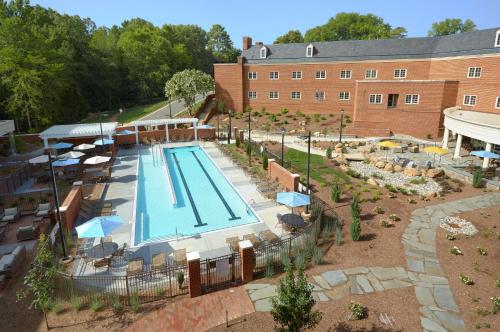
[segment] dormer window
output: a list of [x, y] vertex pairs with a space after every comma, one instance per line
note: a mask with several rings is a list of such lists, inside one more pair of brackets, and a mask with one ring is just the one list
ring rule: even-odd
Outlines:
[[262, 48], [261, 46], [260, 53], [260, 57], [261, 59], [265, 59], [267, 56], [267, 49], [264, 45]]
[[309, 44], [306, 49], [306, 56], [309, 57], [313, 57], [314, 52], [314, 48], [312, 44]]
[[495, 47], [500, 47], [500, 30], [497, 30], [495, 40]]

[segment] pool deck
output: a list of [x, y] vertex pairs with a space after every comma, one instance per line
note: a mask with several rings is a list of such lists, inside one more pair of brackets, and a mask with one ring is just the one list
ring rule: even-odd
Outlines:
[[[288, 208], [277, 204], [272, 200], [266, 198], [258, 192], [256, 187], [247, 174], [222, 153], [213, 142], [192, 142], [185, 143], [162, 144], [161, 147], [175, 147], [198, 144], [204, 148], [207, 153], [237, 190], [246, 202], [252, 202], [251, 206], [261, 222], [204, 233], [193, 237], [148, 243], [137, 247], [133, 247], [132, 238], [134, 223], [134, 215], [138, 157], [141, 152], [146, 152], [151, 146], [139, 146], [133, 149], [120, 149], [112, 168], [112, 176], [107, 190], [105, 194], [105, 200], [112, 203], [114, 214], [119, 215], [124, 220], [124, 224], [115, 230], [112, 235], [113, 242], [119, 245], [126, 243], [132, 253], [130, 258], [142, 257], [147, 265], [153, 255], [160, 252], [166, 252], [168, 256], [178, 249], [184, 249], [188, 252], [199, 251], [202, 259], [229, 254], [230, 250], [226, 238], [237, 236], [241, 239], [243, 235], [253, 233], [257, 235], [261, 231], [269, 229], [279, 236], [283, 235], [283, 231], [280, 225], [277, 225], [276, 218], [277, 213], [285, 214], [291, 212]], [[78, 274], [94, 273], [94, 268], [80, 268]], [[125, 274], [125, 269], [113, 269], [112, 274]], [[99, 239], [95, 239], [95, 244], [99, 244]], [[160, 148], [156, 146], [152, 148]]]

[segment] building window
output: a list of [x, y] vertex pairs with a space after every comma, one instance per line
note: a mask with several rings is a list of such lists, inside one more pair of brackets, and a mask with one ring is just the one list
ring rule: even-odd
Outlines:
[[468, 78], [480, 78], [481, 76], [481, 67], [469, 67], [468, 72]]
[[496, 97], [496, 104], [495, 108], [500, 109], [500, 97]]
[[381, 104], [382, 102], [382, 94], [370, 94], [369, 97], [369, 103], [372, 104]]
[[398, 100], [399, 98], [399, 94], [389, 94], [387, 100], [388, 100], [387, 105], [388, 108], [393, 108], [397, 107]]
[[248, 99], [257, 99], [257, 92], [255, 91], [248, 91]]
[[394, 72], [394, 78], [406, 78], [407, 74], [407, 70], [405, 69], [395, 69]]
[[316, 91], [315, 94], [315, 98], [317, 101], [321, 101], [325, 100], [325, 92], [323, 91]]
[[419, 95], [417, 94], [407, 94], [405, 97], [405, 104], [419, 104]]
[[314, 48], [312, 44], [311, 44], [307, 46], [306, 52], [306, 56], [308, 57], [312, 57], [314, 52]]
[[350, 100], [350, 92], [349, 92], [344, 91], [340, 92], [339, 96], [340, 100]]
[[292, 74], [292, 79], [296, 80], [298, 79], [302, 79], [302, 71], [293, 71]]
[[301, 92], [295, 91], [294, 90], [291, 94], [291, 98], [294, 100], [300, 100], [301, 98]]
[[262, 58], [266, 58], [267, 56], [267, 49], [264, 45], [260, 50], [260, 56], [261, 60]]
[[270, 91], [269, 94], [269, 99], [279, 99], [279, 92], [277, 91]]
[[277, 71], [273, 71], [269, 73], [269, 79], [274, 80], [278, 80], [279, 78], [279, 72]]
[[326, 79], [326, 71], [322, 70], [320, 71], [316, 71], [316, 79]]
[[340, 74], [340, 78], [343, 79], [351, 79], [352, 72], [350, 71], [352, 70], [342, 70]]
[[495, 40], [495, 47], [500, 47], [500, 30], [497, 30]]
[[377, 70], [375, 69], [367, 69], [365, 73], [365, 78], [368, 79], [377, 78]]
[[251, 80], [256, 80], [257, 78], [257, 72], [248, 72], [248, 79]]
[[477, 96], [473, 95], [464, 95], [463, 105], [470, 106], [476, 106]]

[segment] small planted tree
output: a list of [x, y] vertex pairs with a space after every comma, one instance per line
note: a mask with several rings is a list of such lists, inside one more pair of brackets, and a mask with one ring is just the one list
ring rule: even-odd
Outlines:
[[351, 237], [353, 241], [357, 241], [360, 239], [361, 233], [360, 215], [361, 211], [359, 203], [359, 199], [358, 195], [354, 195], [351, 202], [351, 216], [352, 218], [350, 230], [351, 232]]
[[331, 200], [336, 203], [337, 203], [340, 201], [341, 195], [341, 188], [339, 183], [337, 182], [335, 182], [332, 187], [331, 192]]
[[473, 180], [472, 184], [474, 188], [482, 188], [483, 186], [483, 172], [479, 169], [475, 171], [473, 175]]
[[180, 289], [182, 289], [184, 281], [185, 281], [185, 277], [183, 271], [179, 271], [176, 276], [177, 282], [178, 284]]
[[333, 158], [332, 157], [332, 148], [329, 146], [326, 151], [326, 157], [329, 159]]
[[165, 96], [171, 100], [182, 100], [189, 111], [189, 114], [192, 115], [193, 107], [196, 101], [196, 96], [200, 94], [205, 94], [209, 92], [213, 89], [213, 80], [211, 76], [199, 70], [191, 69], [188, 69], [175, 73], [165, 86]]
[[240, 146], [240, 141], [239, 136], [236, 136], [236, 142], [235, 143], [237, 148], [241, 147]]
[[278, 331], [288, 331], [297, 332], [304, 328], [308, 329], [316, 326], [323, 316], [319, 311], [313, 309], [315, 301], [312, 295], [312, 287], [308, 282], [304, 272], [303, 268], [299, 268], [296, 275], [291, 264], [287, 266], [286, 276], [280, 280], [277, 290], [277, 295], [271, 299], [272, 308], [271, 313], [275, 322], [279, 325], [276, 329]]
[[268, 168], [268, 159], [267, 154], [264, 154], [263, 157], [263, 161], [262, 165], [264, 170], [267, 170]]

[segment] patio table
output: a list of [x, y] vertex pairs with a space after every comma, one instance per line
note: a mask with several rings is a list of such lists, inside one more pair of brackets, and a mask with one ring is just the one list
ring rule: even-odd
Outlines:
[[281, 215], [281, 219], [282, 223], [296, 228], [301, 228], [306, 226], [306, 224], [304, 220], [300, 215], [291, 213]]
[[103, 258], [110, 256], [118, 249], [118, 244], [113, 242], [104, 242], [104, 243], [93, 246], [95, 247], [90, 248], [88, 253], [87, 254], [88, 256], [96, 259]]
[[143, 260], [141, 259], [133, 259], [135, 260], [131, 260], [128, 262], [127, 273], [128, 275], [132, 274], [136, 274], [142, 272], [143, 264]]

